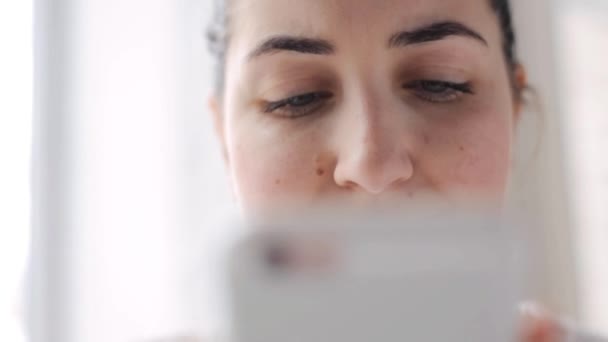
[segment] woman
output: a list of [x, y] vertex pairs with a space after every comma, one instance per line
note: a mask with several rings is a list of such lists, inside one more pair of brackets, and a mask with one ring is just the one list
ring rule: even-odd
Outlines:
[[[211, 106], [237, 201], [246, 215], [259, 215], [287, 201], [299, 205], [309, 205], [329, 197], [360, 203], [373, 203], [389, 199], [408, 201], [430, 196], [459, 200], [472, 198], [503, 205], [509, 183], [514, 135], [523, 104], [522, 95], [527, 85], [525, 69], [518, 63], [508, 0], [314, 0], [300, 1], [278, 0], [220, 0], [216, 24], [210, 36], [220, 70]], [[565, 339], [563, 330], [549, 320], [531, 316], [521, 339], [527, 341], [559, 341]]]
[[377, 1], [265, 1], [235, 0], [229, 8], [225, 30], [215, 41], [222, 68], [212, 106], [237, 200], [247, 214], [262, 211], [285, 199], [311, 203], [327, 196], [349, 196], [365, 201], [388, 197], [415, 198], [422, 195], [437, 194], [453, 198], [480, 196], [501, 204], [508, 185], [512, 144], [526, 82], [525, 72], [516, 60], [511, 22], [507, 1], [472, 0], [462, 1], [415, 1], [411, 0]]

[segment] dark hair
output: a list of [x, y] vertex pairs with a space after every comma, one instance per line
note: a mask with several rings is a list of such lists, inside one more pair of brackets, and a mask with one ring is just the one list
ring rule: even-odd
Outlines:
[[[229, 40], [229, 4], [228, 2], [232, 0], [214, 0], [214, 17], [207, 33], [207, 37], [210, 49], [215, 59], [216, 64], [215, 69], [216, 90], [221, 92], [224, 84], [225, 61], [227, 48]], [[515, 71], [518, 64], [516, 49], [516, 39], [509, 0], [489, 0], [492, 8], [495, 12], [498, 18], [503, 38], [503, 48], [508, 70], [511, 76], [511, 80], [516, 96], [520, 96], [522, 90], [515, 87]]]
[[491, 4], [498, 17], [503, 37], [503, 47], [505, 56], [507, 63], [511, 70], [513, 72], [518, 63], [516, 48], [516, 39], [509, 0], [491, 0]]

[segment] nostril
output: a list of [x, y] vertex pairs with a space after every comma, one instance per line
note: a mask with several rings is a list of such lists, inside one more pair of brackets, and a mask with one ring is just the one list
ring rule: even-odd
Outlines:
[[357, 183], [356, 183], [352, 181], [348, 181], [345, 183], [345, 187], [350, 190], [354, 190], [359, 187], [358, 186]]
[[353, 191], [357, 189], [357, 188], [361, 188], [356, 182], [350, 181], [345, 181], [343, 182], [338, 182], [338, 184], [340, 187], [349, 191]]
[[337, 185], [343, 188], [351, 190], [360, 190], [372, 194], [377, 195], [387, 191], [395, 190], [412, 179], [414, 172], [414, 166], [412, 160], [406, 156], [400, 156], [394, 154], [383, 159], [369, 158], [352, 159], [338, 163], [335, 172], [334, 178]]

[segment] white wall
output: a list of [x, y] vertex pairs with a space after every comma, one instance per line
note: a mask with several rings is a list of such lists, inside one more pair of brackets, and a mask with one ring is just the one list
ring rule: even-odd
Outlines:
[[541, 243], [539, 247], [541, 259], [535, 273], [536, 278], [531, 293], [534, 299], [539, 300], [555, 313], [577, 318], [579, 311], [576, 295], [576, 273], [574, 267], [574, 255], [572, 222], [567, 193], [565, 168], [568, 148], [562, 138], [563, 113], [559, 101], [558, 70], [554, 30], [555, 26], [556, 2], [549, 0], [538, 0], [534, 1], [516, 0], [513, 3], [519, 54], [522, 62], [527, 70], [530, 84], [538, 94], [531, 98], [519, 129], [520, 133], [518, 156], [515, 173], [515, 197], [526, 214], [536, 223]]
[[608, 141], [606, 133], [608, 129], [608, 99], [605, 94], [608, 87], [608, 38], [608, 2], [600, 0], [569, 0], [563, 2], [557, 15], [557, 30], [561, 77], [562, 101], [564, 112], [565, 136], [570, 148], [569, 165], [571, 190], [570, 194], [575, 223], [574, 240], [577, 251], [577, 276], [579, 280], [578, 293], [581, 318], [588, 327], [608, 335], [608, 266], [608, 183]]
[[539, 91], [542, 107], [535, 113], [527, 113], [538, 119], [536, 123], [531, 119], [522, 140], [525, 145], [532, 145], [539, 139], [537, 155], [530, 172], [520, 169], [518, 194], [529, 210], [538, 213], [539, 224], [544, 226], [542, 233], [545, 244], [537, 288], [538, 297], [554, 311], [573, 318], [589, 329], [608, 335], [608, 297], [605, 290], [608, 286], [608, 220], [607, 206], [608, 198], [606, 151], [608, 144], [606, 137], [608, 105], [603, 94], [608, 86], [608, 67], [605, 62], [608, 58], [608, 3], [602, 0], [539, 0], [535, 1], [515, 0], [520, 53], [531, 77], [531, 84]]
[[180, 52], [185, 47], [178, 42], [176, 3], [171, 0], [82, 0], [78, 1], [40, 0], [37, 4], [37, 96], [34, 183], [36, 194], [34, 205], [34, 253], [31, 321], [35, 332], [34, 341], [128, 341], [177, 333], [185, 329], [178, 293], [179, 266], [176, 261], [177, 234], [179, 230], [178, 195], [182, 176], [179, 161], [181, 115], [177, 84], [180, 80], [176, 71]]

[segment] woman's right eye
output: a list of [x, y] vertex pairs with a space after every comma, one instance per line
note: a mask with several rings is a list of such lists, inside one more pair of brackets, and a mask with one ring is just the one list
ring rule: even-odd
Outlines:
[[267, 103], [264, 108], [264, 113], [274, 114], [280, 116], [291, 118], [295, 118], [305, 116], [313, 113], [317, 110], [322, 107], [326, 100], [327, 100], [333, 96], [330, 92], [312, 92], [294, 96], [277, 101]]

